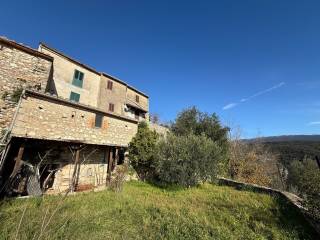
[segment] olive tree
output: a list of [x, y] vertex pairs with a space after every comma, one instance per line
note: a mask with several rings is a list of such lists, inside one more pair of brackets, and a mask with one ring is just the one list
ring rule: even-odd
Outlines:
[[177, 136], [173, 134], [169, 134], [166, 139], [163, 139], [159, 141], [155, 158], [155, 166], [157, 177], [162, 184], [176, 184], [187, 187], [192, 186], [205, 181], [213, 181], [217, 176], [219, 167], [218, 166], [221, 161], [223, 149], [215, 142], [203, 134], [199, 135], [191, 134], [181, 136]]

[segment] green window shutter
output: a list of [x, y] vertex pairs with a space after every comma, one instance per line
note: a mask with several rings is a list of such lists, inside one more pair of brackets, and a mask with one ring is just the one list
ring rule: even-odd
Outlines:
[[75, 102], [79, 102], [80, 98], [80, 94], [73, 92], [71, 92], [70, 95], [70, 100]]
[[82, 88], [83, 84], [84, 73], [81, 72], [77, 70], [75, 70], [73, 79], [72, 84], [75, 86]]

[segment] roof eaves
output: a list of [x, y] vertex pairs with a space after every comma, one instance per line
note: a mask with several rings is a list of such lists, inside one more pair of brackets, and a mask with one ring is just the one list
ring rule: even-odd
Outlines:
[[2, 43], [10, 46], [25, 52], [30, 54], [36, 56], [40, 57], [52, 62], [53, 61], [53, 57], [46, 54], [38, 51], [38, 50], [32, 48], [16, 42], [12, 40], [8, 39], [4, 37], [0, 37], [0, 43]]
[[78, 65], [96, 74], [100, 75], [101, 73], [90, 67], [74, 59], [59, 51], [51, 47], [50, 47], [46, 44], [42, 42], [40, 42], [40, 46], [46, 48], [46, 49], [55, 53], [61, 56]]
[[105, 76], [111, 78], [111, 79], [116, 81], [127, 86], [129, 88], [146, 97], [149, 98], [149, 96], [148, 95], [133, 87], [127, 84], [127, 83], [120, 79], [109, 74], [103, 72], [99, 72], [96, 70], [74, 59], [59, 51], [53, 48], [42, 42], [40, 42], [40, 46], [45, 48], [61, 56], [78, 65], [88, 70], [97, 74]]
[[142, 95], [148, 98], [150, 97], [148, 95], [133, 87], [128, 84], [122, 80], [118, 78], [103, 72], [101, 73], [104, 77], [105, 76], [122, 84], [123, 84], [129, 88]]

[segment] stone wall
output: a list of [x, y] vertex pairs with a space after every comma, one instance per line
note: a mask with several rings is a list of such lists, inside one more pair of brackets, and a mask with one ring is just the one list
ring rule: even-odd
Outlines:
[[104, 115], [101, 129], [95, 127], [95, 119], [97, 114], [103, 114], [102, 112], [94, 111], [74, 103], [62, 101], [58, 98], [27, 95], [22, 100], [12, 132], [12, 136], [31, 138], [42, 139], [65, 141], [73, 141], [93, 144], [104, 145], [127, 146], [137, 131], [137, 124], [136, 122], [110, 115]]
[[[24, 51], [22, 45], [20, 49], [14, 45], [20, 46], [15, 43], [15, 45], [8, 40], [0, 38], [0, 130], [1, 132], [8, 128], [13, 116], [19, 96], [23, 88], [28, 88], [35, 89], [39, 91], [45, 91], [50, 74], [52, 62], [48, 58], [44, 58], [39, 55], [37, 55], [36, 50], [30, 50], [28, 52]], [[32, 55], [32, 51], [36, 53]]]
[[[63, 101], [58, 98], [38, 94], [38, 96], [28, 93], [22, 100], [12, 132], [12, 136], [40, 139], [56, 140], [61, 141], [72, 141], [85, 143], [102, 145], [127, 146], [137, 131], [137, 122], [105, 113], [93, 110], [79, 104]], [[95, 119], [97, 114], [103, 115], [102, 128], [95, 128]]]
[[295, 208], [304, 216], [306, 221], [310, 223], [310, 224], [318, 234], [320, 240], [320, 222], [317, 222], [309, 216], [309, 215], [302, 205], [302, 199], [296, 195], [292, 193], [278, 190], [267, 187], [261, 186], [254, 184], [250, 184], [233, 180], [224, 178], [218, 178], [218, 181], [220, 185], [224, 185], [234, 187], [240, 190], [242, 189], [245, 190], [257, 191], [255, 192], [270, 194], [274, 196], [279, 197], [284, 199]]
[[[106, 150], [101, 147], [91, 146], [87, 146], [82, 150], [80, 150], [80, 164], [76, 183], [79, 190], [91, 189], [98, 186], [106, 186], [107, 170], [108, 165], [107, 162]], [[54, 159], [50, 162], [54, 163], [59, 164], [59, 170], [55, 172], [54, 183], [48, 191], [48, 193], [60, 193], [65, 191], [69, 189], [71, 185], [71, 181], [74, 168], [73, 159], [70, 151], [67, 147], [62, 149], [58, 160]]]
[[168, 128], [155, 123], [149, 122], [150, 129], [154, 130], [155, 131], [159, 134], [165, 136], [167, 135], [170, 130]]

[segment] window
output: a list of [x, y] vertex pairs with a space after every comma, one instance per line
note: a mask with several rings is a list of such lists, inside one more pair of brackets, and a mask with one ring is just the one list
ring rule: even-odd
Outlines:
[[70, 100], [75, 102], [79, 102], [80, 96], [80, 94], [73, 92], [71, 92], [70, 95]]
[[97, 128], [101, 128], [102, 126], [103, 119], [103, 115], [99, 114], [96, 114], [95, 119], [95, 127]]
[[114, 112], [114, 104], [113, 103], [109, 103], [109, 110], [110, 112]]
[[140, 114], [138, 110], [135, 110], [135, 119], [138, 120], [139, 120], [139, 116]]
[[75, 70], [73, 79], [72, 84], [75, 86], [82, 88], [83, 84], [84, 73], [81, 72], [77, 70]]
[[136, 102], [140, 103], [139, 102], [139, 95], [136, 95]]
[[108, 81], [107, 85], [107, 89], [112, 90], [113, 88], [113, 82], [112, 81]]

